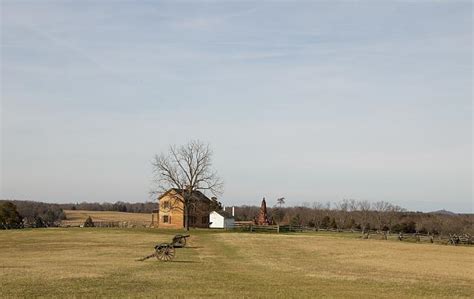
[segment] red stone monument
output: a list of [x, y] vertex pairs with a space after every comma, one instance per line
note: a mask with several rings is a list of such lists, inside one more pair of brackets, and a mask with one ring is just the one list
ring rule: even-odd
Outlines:
[[268, 219], [267, 214], [266, 203], [265, 198], [263, 198], [260, 209], [259, 213], [256, 219], [256, 224], [259, 225], [269, 225], [270, 223]]

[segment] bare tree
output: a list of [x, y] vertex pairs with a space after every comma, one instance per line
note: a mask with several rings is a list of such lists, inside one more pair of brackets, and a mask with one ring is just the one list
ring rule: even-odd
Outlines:
[[281, 198], [277, 198], [277, 205], [274, 206], [272, 210], [272, 216], [273, 220], [277, 222], [279, 224], [281, 223], [285, 215], [285, 211], [282, 208], [282, 207], [285, 203], [285, 198], [283, 197], [279, 197]]
[[354, 199], [348, 199], [348, 205], [349, 211], [354, 212], [352, 211], [357, 211], [358, 207], [358, 202]]
[[391, 230], [393, 225], [394, 225], [395, 220], [400, 216], [401, 212], [403, 212], [406, 210], [397, 205], [391, 205], [387, 213], [387, 218], [388, 226], [389, 230]]
[[388, 224], [388, 213], [392, 208], [393, 207], [390, 203], [383, 201], [378, 201], [373, 204], [373, 209], [375, 213], [375, 217], [377, 225], [377, 229], [382, 232]]
[[209, 146], [199, 141], [192, 141], [187, 144], [180, 146], [170, 146], [169, 151], [165, 154], [156, 155], [152, 163], [153, 168], [155, 188], [151, 193], [156, 194], [165, 192], [171, 188], [175, 188], [183, 200], [184, 213], [185, 217], [185, 228], [189, 231], [189, 221], [190, 211], [196, 207], [196, 198], [192, 195], [196, 191], [209, 192], [216, 196], [222, 193], [223, 187], [223, 182], [212, 166], [212, 152]]
[[364, 234], [367, 229], [368, 229], [370, 213], [371, 207], [371, 203], [365, 200], [363, 201], [359, 201], [358, 204], [358, 210], [360, 214], [360, 221], [362, 228], [362, 234]]
[[322, 203], [318, 202], [313, 202], [312, 207], [312, 220], [316, 229], [320, 229], [321, 227], [322, 219], [324, 218], [325, 214], [324, 210], [324, 206]]
[[281, 209], [282, 205], [286, 204], [285, 203], [285, 197], [281, 197], [277, 199], [277, 203]]
[[349, 200], [345, 199], [340, 202], [336, 203], [335, 208], [335, 216], [337, 219], [338, 226], [338, 230], [343, 230], [347, 222], [349, 215], [348, 211], [350, 207], [350, 203]]

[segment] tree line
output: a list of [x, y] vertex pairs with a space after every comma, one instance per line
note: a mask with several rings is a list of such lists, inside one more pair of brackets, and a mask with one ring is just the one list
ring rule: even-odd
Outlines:
[[[464, 233], [474, 234], [473, 224], [474, 220], [474, 214], [459, 214], [443, 211], [428, 213], [408, 211], [398, 206], [382, 201], [376, 202], [362, 201], [352, 200], [343, 200], [334, 204], [316, 202], [311, 205], [307, 204], [293, 207], [284, 207], [281, 201], [272, 207], [267, 208], [268, 217], [274, 224], [288, 224], [308, 226], [317, 229], [352, 230], [359, 230], [363, 232], [373, 230], [392, 232], [437, 234]], [[254, 221], [260, 209], [256, 206], [235, 206], [235, 221]]]
[[158, 207], [156, 202], [132, 203], [118, 201], [114, 203], [103, 202], [105, 203], [99, 203], [95, 202], [91, 203], [85, 202], [78, 203], [58, 204], [58, 206], [65, 210], [79, 210], [102, 211], [113, 211], [135, 213], [152, 213]]
[[0, 200], [0, 229], [7, 229], [28, 227], [32, 227], [36, 228], [58, 226], [61, 220], [66, 219], [66, 216], [62, 208], [57, 204], [52, 204], [40, 202], [15, 200], [11, 201], [4, 200]]
[[[284, 207], [284, 198], [279, 198], [274, 206], [267, 208], [268, 216], [271, 222], [278, 224], [287, 224], [308, 226], [317, 229], [354, 230], [366, 231], [370, 230], [387, 231], [394, 233], [424, 233], [445, 235], [455, 233], [465, 233], [474, 234], [473, 224], [474, 220], [474, 214], [457, 214], [445, 211], [441, 211], [429, 213], [415, 212], [408, 211], [398, 206], [383, 201], [375, 202], [352, 200], [343, 200], [334, 204], [316, 202], [311, 205], [305, 204], [300, 206]], [[156, 202], [134, 203], [121, 202], [111, 203], [89, 203], [85, 202], [72, 204], [55, 204], [39, 202], [14, 200], [12, 201], [0, 200], [0, 229], [31, 227], [45, 227], [58, 226], [61, 220], [66, 220], [65, 210], [116, 211], [123, 212], [150, 213], [159, 207]], [[244, 205], [235, 207], [235, 221], [254, 221], [261, 207]]]
[[134, 203], [123, 202], [119, 201], [114, 203], [89, 203], [85, 202], [77, 203], [57, 204], [32, 201], [16, 200], [0, 200], [0, 229], [6, 229], [30, 227], [35, 228], [60, 226], [61, 220], [66, 220], [66, 214], [63, 210], [78, 210], [101, 211], [112, 211], [138, 213], [152, 213], [157, 207], [156, 202]]

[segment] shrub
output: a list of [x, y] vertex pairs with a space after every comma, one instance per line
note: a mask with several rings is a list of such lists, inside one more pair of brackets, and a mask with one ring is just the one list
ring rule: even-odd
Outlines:
[[88, 217], [85, 221], [84, 223], [84, 227], [93, 227], [95, 226], [93, 221], [91, 217], [89, 215]]
[[321, 224], [321, 228], [326, 229], [329, 227], [330, 223], [330, 221], [331, 221], [329, 216], [326, 216], [322, 219]]
[[336, 229], [338, 228], [337, 223], [334, 217], [333, 216], [330, 226], [331, 228]]
[[392, 231], [395, 233], [400, 233], [398, 232], [407, 233], [415, 233], [416, 231], [416, 223], [412, 221], [408, 222], [398, 223], [392, 226]]
[[299, 214], [295, 215], [297, 216], [292, 217], [292, 218], [290, 222], [291, 225], [300, 225], [301, 223], [301, 219]]
[[351, 218], [349, 222], [346, 227], [347, 228], [352, 229], [356, 228], [357, 225], [355, 219]]
[[37, 228], [42, 228], [47, 227], [47, 226], [42, 218], [43, 217], [38, 216], [36, 217], [35, 218], [34, 227]]

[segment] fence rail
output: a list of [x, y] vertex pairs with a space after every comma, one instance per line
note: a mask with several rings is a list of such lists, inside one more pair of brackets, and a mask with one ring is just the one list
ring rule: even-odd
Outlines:
[[[356, 229], [319, 229], [312, 227], [297, 225], [256, 225], [251, 221], [237, 221], [233, 227], [227, 229], [253, 232], [274, 233], [303, 232], [326, 232], [349, 233], [360, 234], [360, 238], [367, 239], [393, 240], [419, 242], [425, 242], [442, 244], [461, 245], [470, 245], [474, 244], [474, 238], [468, 234], [434, 235], [430, 234], [412, 233], [393, 233], [373, 230], [369, 231], [364, 231]], [[99, 221], [93, 221], [95, 227], [107, 227], [130, 228], [146, 228], [153, 227], [153, 223], [149, 221]], [[66, 221], [61, 222], [60, 227], [84, 227], [84, 221]]]
[[240, 222], [236, 222], [234, 226], [230, 229], [243, 231], [256, 232], [273, 232], [277, 233], [294, 232], [328, 232], [347, 233], [360, 234], [360, 238], [367, 239], [374, 239], [387, 240], [389, 239], [402, 241], [425, 242], [443, 244], [460, 245], [458, 244], [470, 245], [474, 244], [474, 238], [468, 234], [461, 234], [439, 235], [415, 233], [393, 233], [386, 231], [376, 231], [378, 230], [363, 231], [359, 229], [321, 229], [298, 225], [256, 225], [249, 221], [242, 221]]
[[253, 232], [274, 232], [278, 233], [283, 232], [302, 232], [304, 231], [304, 227], [299, 225], [256, 225], [250, 222], [251, 223], [247, 222], [244, 223], [240, 222], [236, 222], [232, 228], [230, 229]]

